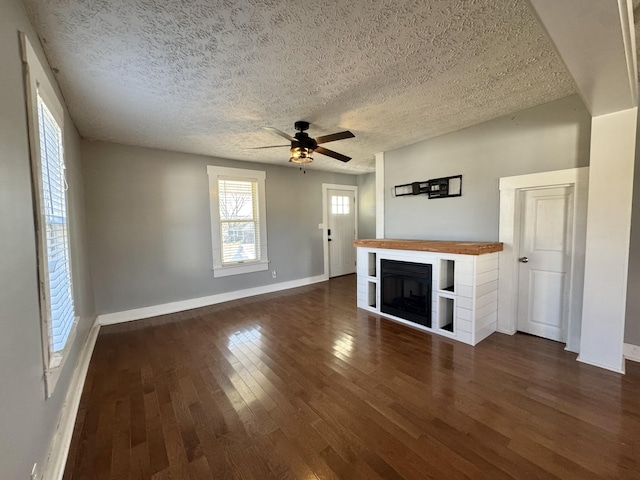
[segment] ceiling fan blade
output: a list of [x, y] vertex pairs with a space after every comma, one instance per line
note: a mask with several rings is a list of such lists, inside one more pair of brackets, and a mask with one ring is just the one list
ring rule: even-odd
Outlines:
[[316, 153], [319, 153], [328, 156], [346, 163], [347, 162], [351, 160], [351, 157], [346, 156], [337, 152], [327, 149], [323, 147], [317, 147], [315, 150]]
[[273, 127], [263, 127], [263, 129], [267, 130], [286, 139], [290, 141], [296, 141], [296, 139], [288, 134], [277, 129]]
[[319, 144], [355, 137], [353, 133], [349, 131], [340, 132], [315, 138], [316, 143]]
[[277, 145], [273, 146], [269, 146], [253, 147], [248, 147], [245, 149], [262, 149], [275, 148], [286, 147], [290, 148], [290, 145]]

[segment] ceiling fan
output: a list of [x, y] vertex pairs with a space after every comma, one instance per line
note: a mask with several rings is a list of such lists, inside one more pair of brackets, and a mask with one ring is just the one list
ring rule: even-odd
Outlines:
[[[325, 143], [354, 137], [355, 135], [349, 131], [345, 131], [313, 138], [310, 137], [305, 131], [309, 129], [310, 124], [306, 121], [295, 121], [294, 128], [299, 131], [293, 136], [272, 127], [262, 127], [265, 129], [285, 138], [291, 142], [290, 149], [290, 162], [304, 164], [312, 162], [314, 152], [345, 162], [349, 162], [352, 158], [336, 152], [318, 145]], [[290, 145], [275, 145], [277, 146], [254, 147], [256, 149], [275, 148], [288, 146]]]

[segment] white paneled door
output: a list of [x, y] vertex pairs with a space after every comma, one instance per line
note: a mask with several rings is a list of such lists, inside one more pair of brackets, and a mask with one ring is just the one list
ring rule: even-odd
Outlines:
[[573, 186], [558, 187], [520, 191], [521, 209], [520, 226], [518, 305], [518, 330], [557, 341], [566, 342], [571, 262], [571, 251], [573, 235]]
[[329, 277], [332, 277], [355, 273], [356, 255], [356, 250], [353, 244], [355, 240], [355, 192], [351, 190], [328, 189], [327, 194], [327, 209], [328, 229], [327, 233], [329, 260]]

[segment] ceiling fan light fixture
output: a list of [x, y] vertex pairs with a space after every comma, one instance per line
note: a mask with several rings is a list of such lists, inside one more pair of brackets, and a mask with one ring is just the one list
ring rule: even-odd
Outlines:
[[[316, 153], [344, 162], [349, 162], [352, 158], [326, 148], [320, 144], [351, 138], [355, 136], [352, 132], [348, 131], [338, 132], [333, 134], [312, 138], [305, 132], [309, 127], [309, 122], [305, 121], [297, 121], [294, 125], [298, 132], [292, 136], [273, 127], [262, 127], [279, 136], [285, 138], [291, 142], [290, 153], [290, 163], [305, 164], [313, 162], [313, 154]], [[277, 145], [277, 146], [255, 147], [260, 149], [265, 148], [285, 147], [284, 145]]]
[[290, 151], [290, 162], [301, 164], [311, 163], [313, 160], [313, 149], [297, 146], [293, 146]]

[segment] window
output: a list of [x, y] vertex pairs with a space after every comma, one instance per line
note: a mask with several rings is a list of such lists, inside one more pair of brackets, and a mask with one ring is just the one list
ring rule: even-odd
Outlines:
[[259, 261], [260, 257], [258, 197], [257, 193], [258, 187], [257, 181], [235, 180], [218, 178], [218, 187], [221, 235], [222, 265], [229, 265], [250, 261]]
[[52, 394], [74, 335], [76, 322], [72, 283], [69, 229], [63, 141], [64, 115], [63, 109], [31, 45], [23, 34], [21, 34], [23, 60], [25, 64], [31, 156], [32, 183], [34, 190], [34, 214], [37, 226], [38, 273], [39, 277], [43, 351], [47, 397]]
[[347, 215], [350, 213], [349, 196], [331, 196], [331, 206], [332, 214], [337, 215]]
[[261, 171], [208, 166], [212, 231], [213, 270], [215, 277], [219, 277], [268, 270], [266, 223], [265, 190], [266, 173]]
[[62, 144], [62, 132], [58, 124], [39, 94], [37, 94], [40, 149], [40, 176], [39, 180], [42, 197], [40, 201], [44, 228], [42, 232], [45, 236], [46, 248], [46, 257], [45, 276], [48, 281], [44, 297], [47, 303], [47, 313], [50, 317], [49, 332], [50, 351], [55, 354], [64, 350], [69, 334], [74, 323], [74, 308], [72, 291], [67, 214], [66, 183], [64, 173], [65, 168]]

